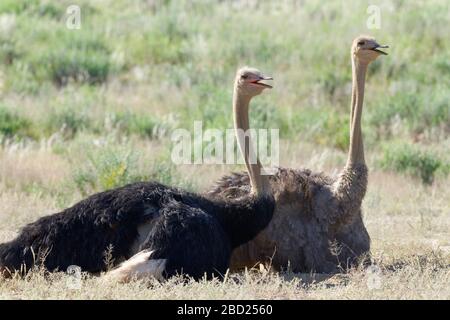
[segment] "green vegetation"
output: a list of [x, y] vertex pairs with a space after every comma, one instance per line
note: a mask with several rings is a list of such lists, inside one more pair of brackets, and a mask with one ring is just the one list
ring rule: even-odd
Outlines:
[[[169, 159], [170, 155], [164, 153], [158, 156], [149, 167], [148, 171], [140, 168], [139, 161], [141, 157], [139, 153], [128, 150], [121, 147], [114, 147], [108, 146], [93, 149], [89, 149], [88, 153], [82, 166], [76, 167], [68, 184], [68, 187], [74, 187], [84, 196], [91, 194], [95, 191], [101, 191], [110, 189], [130, 183], [140, 181], [154, 180], [167, 185], [175, 185], [189, 190], [193, 189], [193, 184], [181, 176], [177, 171], [175, 166]], [[84, 143], [82, 149], [87, 148]], [[148, 172], [143, 175], [142, 172]]]
[[445, 174], [448, 174], [449, 163], [448, 165], [436, 155], [431, 152], [424, 151], [406, 144], [401, 144], [399, 145], [391, 145], [384, 148], [383, 158], [381, 161], [381, 166], [388, 169], [407, 173], [420, 178], [424, 184], [432, 184], [436, 174], [440, 171]]
[[26, 119], [16, 114], [1, 106], [0, 107], [0, 136], [9, 137], [14, 137], [21, 138], [28, 137], [32, 135], [31, 130], [31, 123]]
[[45, 131], [49, 134], [59, 131], [63, 132], [64, 136], [67, 138], [73, 137], [77, 132], [91, 128], [91, 124], [89, 119], [86, 114], [79, 110], [72, 109], [67, 107], [65, 107], [60, 110], [54, 110], [49, 114], [45, 120], [44, 127]]
[[149, 179], [160, 182], [160, 183], [171, 186], [176, 186], [192, 192], [195, 186], [193, 182], [186, 179], [177, 171], [176, 167], [169, 158], [170, 154], [164, 154], [157, 157], [152, 167], [152, 171], [149, 177]]
[[168, 139], [173, 128], [182, 127], [192, 130], [194, 120], [202, 120], [205, 128], [231, 128], [231, 86], [236, 68], [246, 64], [255, 66], [275, 77], [274, 89], [261, 97], [252, 105], [251, 116], [252, 126], [262, 128], [279, 128], [281, 138], [290, 141], [302, 140], [322, 146], [346, 151], [349, 144], [349, 116], [351, 71], [349, 49], [352, 38], [361, 33], [368, 33], [391, 46], [389, 55], [372, 64], [369, 70], [363, 121], [365, 144], [372, 153], [384, 153], [383, 145], [391, 141], [416, 142], [413, 154], [385, 158], [382, 167], [406, 173], [412, 170], [426, 183], [432, 182], [435, 171], [445, 172], [447, 158], [434, 163], [425, 156], [427, 147], [445, 145], [450, 133], [450, 46], [445, 26], [449, 26], [448, 3], [444, 0], [435, 0], [425, 3], [393, 2], [380, 5], [382, 29], [366, 30], [367, 1], [349, 4], [344, 7], [337, 1], [323, 5], [318, 1], [289, 1], [276, 5], [270, 1], [261, 1], [255, 4], [251, 1], [137, 1], [132, 4], [124, 0], [93, 2], [85, 0], [77, 2], [81, 9], [81, 30], [70, 30], [65, 27], [66, 9], [73, 2], [38, 0], [3, 0], [0, 5], [0, 85], [3, 103], [9, 108], [0, 108], [0, 134], [7, 139], [32, 139], [39, 141], [60, 134], [63, 140], [62, 148], [70, 147], [80, 133], [101, 137], [114, 133], [125, 139], [135, 135], [144, 140], [150, 139], [164, 141], [166, 153], [171, 148]]
[[133, 182], [145, 180], [145, 177], [139, 176], [136, 172], [136, 155], [127, 151], [107, 148], [90, 152], [87, 157], [87, 161], [82, 168], [78, 169], [73, 176], [73, 181], [80, 192], [85, 196], [93, 192], [91, 190], [107, 190]]

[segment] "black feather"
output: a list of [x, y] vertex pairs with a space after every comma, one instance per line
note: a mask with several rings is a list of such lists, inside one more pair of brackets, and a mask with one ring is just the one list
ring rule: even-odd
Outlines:
[[112, 260], [118, 262], [131, 257], [134, 253], [132, 246], [138, 236], [138, 226], [153, 219], [155, 224], [141, 248], [155, 250], [152, 259], [167, 259], [165, 275], [170, 276], [177, 273], [183, 273], [198, 279], [204, 275], [222, 274], [227, 270], [232, 249], [254, 238], [270, 221], [274, 208], [274, 199], [270, 197], [259, 198], [252, 196], [228, 202], [209, 200], [199, 195], [173, 188], [154, 182], [141, 182], [95, 194], [58, 213], [43, 217], [25, 226], [14, 240], [0, 245], [0, 269], [19, 270], [24, 265], [28, 271], [33, 266], [41, 263], [50, 271], [65, 271], [69, 265], [76, 265], [88, 272], [98, 272], [106, 269], [104, 253], [112, 245]]

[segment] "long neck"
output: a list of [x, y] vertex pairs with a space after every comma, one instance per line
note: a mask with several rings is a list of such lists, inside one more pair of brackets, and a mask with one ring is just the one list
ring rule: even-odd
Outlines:
[[347, 166], [352, 166], [360, 164], [365, 164], [364, 153], [364, 149], [362, 136], [361, 123], [364, 95], [365, 78], [368, 64], [359, 62], [353, 56], [352, 63], [352, 68], [353, 78], [352, 91], [351, 114], [350, 121], [351, 119], [350, 134], [350, 145]]
[[255, 157], [251, 157], [250, 155], [252, 151], [251, 141], [245, 141], [244, 137], [250, 137], [250, 134], [244, 135], [249, 129], [249, 104], [252, 97], [241, 93], [236, 85], [235, 87], [233, 101], [234, 126], [239, 147], [244, 159], [250, 179], [252, 190], [256, 195], [261, 196], [266, 195], [270, 193], [270, 188], [268, 179], [266, 175], [261, 175], [262, 167], [259, 160], [253, 161]]
[[368, 65], [357, 61], [353, 57], [352, 62], [353, 83], [350, 122], [350, 145], [347, 163], [344, 169], [334, 184], [333, 192], [340, 205], [343, 210], [338, 210], [332, 214], [330, 214], [329, 221], [332, 225], [338, 226], [344, 224], [350, 219], [360, 212], [361, 202], [365, 195], [368, 181], [368, 172], [365, 164], [361, 125], [361, 120], [363, 104], [365, 77]]

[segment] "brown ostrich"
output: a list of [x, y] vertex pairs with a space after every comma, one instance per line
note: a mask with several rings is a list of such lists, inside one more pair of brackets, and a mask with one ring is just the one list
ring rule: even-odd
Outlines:
[[[387, 54], [379, 49], [388, 46], [381, 46], [373, 37], [361, 36], [354, 40], [351, 49], [352, 73], [353, 77], [350, 124], [350, 145], [347, 164], [337, 178], [329, 177], [321, 173], [314, 173], [306, 169], [279, 168], [276, 174], [270, 177], [271, 187], [274, 193], [276, 206], [273, 218], [267, 227], [252, 240], [233, 250], [230, 267], [235, 270], [244, 267], [252, 267], [260, 263], [269, 263], [277, 270], [289, 267], [295, 272], [333, 273], [367, 260], [370, 253], [370, 238], [363, 222], [361, 208], [362, 201], [365, 195], [368, 181], [368, 170], [365, 162], [361, 126], [361, 120], [366, 72], [369, 64], [379, 56]], [[222, 199], [239, 198], [247, 194], [251, 190], [247, 173], [235, 173], [229, 176], [222, 177], [207, 194], [211, 199]]]

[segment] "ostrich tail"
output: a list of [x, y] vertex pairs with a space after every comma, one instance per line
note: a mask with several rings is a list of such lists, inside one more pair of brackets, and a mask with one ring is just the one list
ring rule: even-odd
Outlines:
[[13, 275], [15, 271], [20, 271], [21, 273], [25, 273], [32, 268], [33, 264], [33, 253], [28, 250], [27, 249], [17, 245], [14, 241], [2, 244], [0, 244], [0, 276], [9, 277]]
[[3, 277], [7, 277], [11, 275], [11, 274], [5, 260], [6, 254], [7, 245], [5, 244], [0, 244], [0, 278]]

